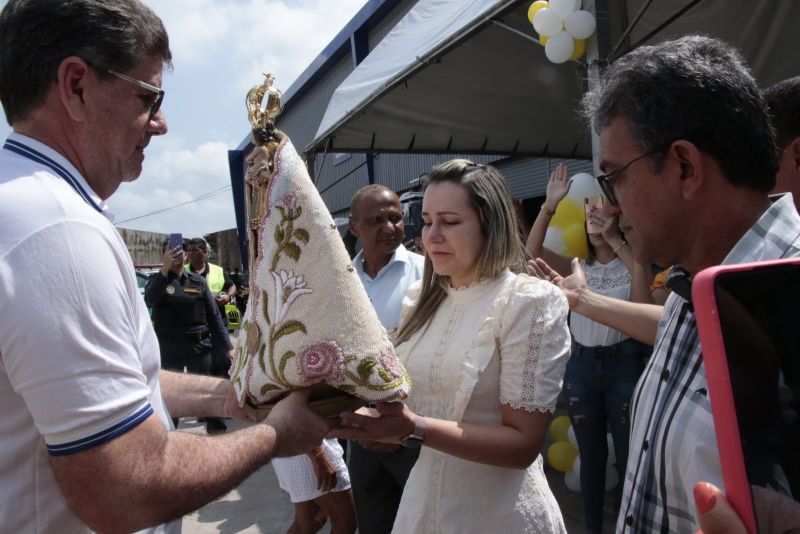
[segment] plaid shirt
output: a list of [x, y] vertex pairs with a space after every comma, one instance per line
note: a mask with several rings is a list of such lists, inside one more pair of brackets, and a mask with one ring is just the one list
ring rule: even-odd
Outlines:
[[[667, 301], [659, 326], [653, 354], [632, 396], [630, 449], [624, 484], [623, 496], [616, 531], [626, 533], [692, 533], [699, 529], [694, 514], [693, 486], [699, 481], [708, 481], [724, 489], [705, 374], [692, 304], [673, 291]], [[791, 195], [786, 195], [769, 208], [730, 251], [722, 264], [729, 264], [800, 256], [800, 217], [795, 210]]]

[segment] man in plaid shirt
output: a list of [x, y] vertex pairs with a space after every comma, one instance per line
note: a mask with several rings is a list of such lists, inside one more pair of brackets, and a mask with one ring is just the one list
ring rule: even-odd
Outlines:
[[652, 356], [632, 398], [630, 449], [617, 532], [693, 532], [698, 529], [692, 492], [695, 483], [702, 480], [723, 487], [705, 374], [690, 295], [691, 274], [713, 265], [800, 256], [800, 221], [790, 194], [771, 205], [768, 197], [778, 168], [775, 139], [761, 94], [739, 52], [721, 41], [701, 36], [688, 37], [634, 50], [608, 67], [598, 87], [585, 95], [582, 110], [600, 134], [600, 168], [605, 174], [597, 179], [612, 205], [611, 212], [620, 216], [620, 224], [640, 264], [677, 265], [667, 284], [674, 290], [665, 304]]

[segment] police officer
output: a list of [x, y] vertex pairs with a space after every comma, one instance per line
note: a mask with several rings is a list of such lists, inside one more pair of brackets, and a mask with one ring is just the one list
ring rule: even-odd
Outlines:
[[[178, 246], [173, 249], [167, 249], [167, 240], [162, 245], [163, 263], [159, 272], [152, 275], [146, 284], [144, 297], [147, 305], [153, 309], [152, 318], [159, 342], [161, 353], [162, 368], [172, 370], [183, 371], [184, 367], [191, 373], [210, 374], [212, 361], [212, 351], [233, 352], [227, 329], [223, 321], [213, 295], [202, 276], [184, 269], [184, 246]], [[206, 428], [209, 433], [225, 431], [227, 426], [221, 420], [212, 422], [210, 417], [206, 422]], [[179, 420], [172, 418], [176, 428]]]

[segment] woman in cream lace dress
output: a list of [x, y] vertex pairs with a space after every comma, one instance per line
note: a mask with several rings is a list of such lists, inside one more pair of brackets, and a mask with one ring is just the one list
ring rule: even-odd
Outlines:
[[569, 350], [566, 300], [554, 286], [523, 274], [513, 274], [509, 269], [522, 267], [523, 250], [507, 185], [497, 169], [455, 159], [433, 169], [425, 188], [422, 217], [425, 225], [422, 236], [427, 256], [423, 279], [409, 290], [404, 307], [403, 325], [397, 335], [397, 352], [414, 382], [409, 403], [378, 403], [374, 414], [342, 414], [344, 427], [331, 434], [342, 437], [422, 444], [422, 451], [405, 487], [393, 533], [565, 532], [562, 516], [543, 473], [540, 452], [561, 385]]

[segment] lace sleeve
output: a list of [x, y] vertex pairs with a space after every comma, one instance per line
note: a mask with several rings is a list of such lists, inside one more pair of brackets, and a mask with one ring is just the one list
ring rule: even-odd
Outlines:
[[501, 362], [500, 387], [500, 403], [529, 411], [552, 412], [555, 408], [557, 398], [562, 388], [564, 371], [570, 352], [570, 335], [567, 322], [568, 305], [562, 292], [552, 284], [523, 275], [518, 275], [515, 290], [501, 316], [499, 347]]

